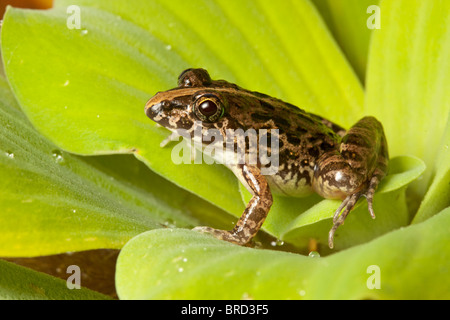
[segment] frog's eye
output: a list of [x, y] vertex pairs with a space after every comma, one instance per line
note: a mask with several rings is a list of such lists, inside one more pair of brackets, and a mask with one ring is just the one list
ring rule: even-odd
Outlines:
[[200, 98], [195, 102], [194, 107], [194, 112], [197, 117], [202, 121], [209, 122], [215, 122], [220, 119], [224, 112], [224, 109], [222, 104], [215, 96], [209, 95]]

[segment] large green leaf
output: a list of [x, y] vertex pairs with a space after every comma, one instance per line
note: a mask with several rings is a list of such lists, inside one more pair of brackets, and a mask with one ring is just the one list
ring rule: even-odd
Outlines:
[[[189, 193], [182, 190], [151, 172], [137, 161], [125, 156], [85, 160], [61, 151], [57, 147], [37, 133], [20, 110], [4, 79], [0, 76], [0, 238], [0, 256], [30, 256], [96, 248], [119, 248], [130, 238], [149, 229], [163, 227], [175, 223], [179, 226], [191, 226], [199, 224], [199, 220], [193, 216], [206, 217], [214, 213], [221, 215], [220, 211]], [[139, 176], [149, 182], [137, 184], [135, 176]]]
[[[140, 235], [130, 241], [122, 250], [118, 259], [116, 275], [116, 288], [120, 299], [326, 299], [359, 299], [363, 298], [394, 299], [450, 299], [448, 271], [449, 273], [450, 246], [443, 240], [447, 235], [450, 222], [450, 207], [424, 222], [391, 232], [369, 243], [352, 248], [327, 257], [316, 258], [276, 251], [245, 248], [223, 242], [208, 236], [181, 229], [151, 231]], [[378, 276], [380, 289], [373, 287]]]
[[367, 21], [373, 13], [367, 13], [369, 6], [378, 5], [379, 0], [313, 0], [313, 2], [321, 14], [328, 27], [339, 45], [342, 49], [363, 84], [365, 81], [366, 69], [368, 57], [369, 45], [372, 30], [367, 27]]
[[[188, 227], [202, 223], [229, 225], [229, 220], [219, 207], [236, 216], [241, 214], [248, 196], [228, 170], [218, 165], [175, 165], [171, 160], [171, 145], [160, 149], [159, 144], [169, 131], [155, 126], [143, 113], [143, 105], [153, 93], [173, 87], [180, 71], [187, 67], [205, 67], [216, 78], [224, 78], [243, 86], [279, 97], [348, 127], [367, 112], [376, 115], [386, 127], [394, 171], [385, 179], [375, 198], [376, 221], [370, 220], [364, 200], [339, 230], [336, 244], [340, 249], [364, 242], [406, 224], [408, 219], [404, 190], [406, 184], [423, 171], [423, 163], [412, 157], [396, 156], [409, 153], [425, 159], [429, 169], [417, 186], [422, 194], [433, 176], [432, 185], [414, 222], [427, 221], [382, 236], [374, 241], [316, 260], [296, 255], [236, 247], [184, 230], [154, 231], [136, 238], [125, 249], [119, 266], [118, 287], [122, 298], [175, 297], [213, 297], [233, 298], [426, 297], [415, 288], [426, 283], [432, 290], [427, 293], [445, 296], [441, 280], [447, 270], [448, 250], [445, 246], [444, 226], [448, 224], [448, 211], [430, 219], [435, 213], [448, 206], [448, 134], [442, 139], [449, 108], [447, 88], [449, 37], [444, 13], [448, 4], [437, 10], [437, 2], [382, 2], [382, 29], [374, 32], [375, 38], [369, 52], [368, 91], [365, 111], [361, 85], [310, 1], [240, 1], [236, 0], [152, 1], [61, 0], [55, 2], [56, 9], [44, 11], [9, 9], [5, 17], [2, 36], [5, 70], [16, 98], [31, 123], [52, 142], [37, 134], [19, 110], [5, 84], [0, 82], [0, 140], [0, 211], [1, 255], [31, 255], [103, 247], [120, 248], [128, 239], [145, 230], [170, 225]], [[314, 196], [304, 199], [277, 198], [263, 229], [274, 235], [303, 248], [312, 237], [322, 244], [331, 223], [329, 218], [339, 203]], [[387, 276], [381, 291], [369, 291], [364, 287], [368, 263], [379, 265]], [[81, 7], [81, 29], [67, 29], [68, 6], [75, 4]], [[128, 155], [83, 159], [66, 152], [88, 155], [129, 153], [141, 160], [157, 174], [150, 172]], [[368, 32], [359, 30], [352, 37], [357, 40], [353, 49], [360, 58]], [[169, 183], [158, 174], [213, 203], [215, 207]], [[342, 48], [352, 46], [351, 40], [345, 43], [335, 35]], [[345, 5], [345, 15], [356, 12]], [[394, 270], [399, 265], [404, 273], [397, 275]], [[345, 22], [340, 34], [353, 23]], [[337, 14], [339, 3], [334, 5], [333, 14]]]
[[[32, 123], [62, 149], [83, 154], [125, 153], [132, 152], [157, 173], [236, 215], [242, 212], [244, 205], [240, 199], [237, 180], [227, 169], [218, 165], [175, 165], [171, 160], [171, 148], [160, 148], [159, 144], [168, 131], [158, 128], [144, 115], [143, 108], [146, 101], [154, 92], [175, 87], [177, 74], [186, 67], [199, 66], [209, 69], [214, 78], [225, 78], [246, 87], [278, 96], [309, 110], [326, 115], [342, 125], [349, 125], [362, 115], [363, 93], [358, 80], [335, 44], [313, 6], [308, 1], [284, 1], [276, 4], [271, 1], [244, 2], [240, 1], [146, 1], [55, 1], [55, 9], [44, 11], [29, 11], [10, 8], [6, 13], [2, 33], [2, 44], [6, 72], [16, 97]], [[78, 3], [81, 7], [81, 29], [68, 30], [66, 7]], [[294, 35], [290, 30], [299, 30]]]
[[[357, 79], [334, 43], [313, 7], [307, 1], [285, 2], [276, 5], [268, 1], [252, 2], [196, 2], [203, 10], [183, 2], [150, 1], [136, 9], [119, 1], [80, 1], [82, 30], [66, 28], [68, 1], [58, 1], [55, 9], [45, 12], [10, 9], [5, 18], [5, 26], [2, 32], [5, 66], [13, 89], [22, 107], [36, 127], [65, 150], [85, 154], [132, 152], [155, 171], [179, 185], [199, 195], [236, 216], [240, 215], [244, 207], [239, 194], [237, 181], [227, 169], [217, 165], [175, 165], [171, 160], [171, 147], [161, 148], [157, 145], [168, 131], [156, 127], [143, 115], [142, 107], [152, 92], [174, 86], [177, 71], [189, 66], [201, 66], [210, 69], [212, 74], [237, 81], [244, 86], [277, 95], [318, 113], [323, 113], [347, 125], [361, 117], [362, 91]], [[292, 241], [302, 239], [302, 247], [311, 234], [299, 235], [300, 228], [330, 217], [338, 205], [337, 201], [326, 201], [308, 210], [313, 205], [319, 201], [318, 197], [296, 200], [277, 197], [264, 229], [277, 237]], [[352, 214], [358, 222], [346, 224], [362, 233], [366, 228], [356, 227], [365, 224], [371, 231], [358, 241], [349, 236], [341, 248], [370, 239], [374, 236], [405, 224], [407, 220], [404, 198], [397, 195], [394, 206], [383, 207], [383, 202], [390, 203], [393, 196], [388, 194], [375, 201], [381, 214], [375, 224], [370, 224], [365, 213]], [[44, 64], [35, 63], [44, 59], [44, 54], [31, 55], [29, 46], [47, 47]], [[248, 6], [253, 14], [243, 19], [238, 6]], [[320, 243], [328, 221], [319, 225]], [[216, 31], [224, 25], [231, 26], [225, 35]], [[192, 11], [190, 20], [176, 13]], [[292, 28], [299, 30], [294, 41], [290, 32]], [[310, 43], [308, 50], [299, 47], [299, 43]], [[27, 40], [18, 44], [15, 40], [19, 36]], [[195, 48], [202, 48], [200, 56]], [[33, 33], [45, 34], [38, 38]]]
[[368, 66], [366, 110], [378, 118], [383, 124], [387, 137], [391, 156], [406, 154], [412, 154], [424, 160], [428, 168], [423, 177], [415, 186], [415, 191], [422, 196], [429, 185], [430, 177], [436, 170], [434, 166], [445, 128], [449, 120], [450, 108], [450, 58], [450, 30], [448, 26], [450, 22], [450, 2], [443, 0], [424, 1], [418, 0], [382, 1], [380, 9], [382, 20], [381, 29], [373, 31]]
[[81, 289], [68, 289], [66, 281], [23, 267], [17, 265], [0, 259], [0, 299], [3, 300], [87, 300], [106, 300], [111, 298], [99, 293], [82, 287]]
[[435, 214], [444, 208], [450, 206], [450, 148], [449, 150], [450, 142], [450, 117], [448, 124], [447, 122], [446, 130], [443, 136], [442, 142], [439, 148], [434, 168], [432, 184], [427, 192], [413, 221], [413, 223], [421, 222]]

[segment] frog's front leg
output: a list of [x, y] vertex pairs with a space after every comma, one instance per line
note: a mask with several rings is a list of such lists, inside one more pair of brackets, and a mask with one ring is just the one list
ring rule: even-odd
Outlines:
[[325, 153], [319, 158], [314, 170], [313, 188], [317, 193], [326, 198], [339, 198], [344, 200], [335, 213], [333, 219], [333, 226], [330, 231], [328, 241], [329, 247], [333, 249], [334, 243], [333, 244], [334, 235], [338, 227], [343, 224], [347, 216], [361, 196], [365, 196], [368, 202], [368, 208], [371, 216], [375, 219], [375, 216], [372, 205], [374, 193], [380, 181], [385, 175], [387, 171], [388, 159], [388, 153], [387, 144], [382, 126], [374, 117], [364, 117], [353, 126], [342, 139], [338, 150]]
[[273, 201], [270, 189], [266, 179], [261, 173], [260, 169], [256, 166], [252, 166], [244, 164], [230, 167], [230, 168], [240, 180], [253, 195], [242, 215], [234, 227], [232, 231], [219, 230], [209, 227], [197, 227], [193, 229], [197, 231], [209, 233], [215, 236], [216, 238], [237, 244], [244, 245], [250, 242], [260, 229], [269, 211]]

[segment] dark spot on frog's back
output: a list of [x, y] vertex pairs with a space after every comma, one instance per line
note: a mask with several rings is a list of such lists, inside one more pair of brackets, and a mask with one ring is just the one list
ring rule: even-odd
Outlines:
[[260, 100], [261, 107], [266, 110], [269, 111], [275, 111], [275, 107], [271, 104], [264, 101], [265, 100]]
[[296, 135], [289, 134], [288, 136], [287, 134], [287, 139], [289, 143], [296, 146], [300, 144], [301, 140], [299, 137], [295, 136]]
[[316, 157], [317, 159], [320, 153], [317, 147], [318, 146], [315, 146], [308, 149], [308, 154], [312, 157], [316, 159]]
[[251, 116], [253, 120], [253, 121], [258, 122], [265, 122], [270, 121], [273, 117], [271, 115], [267, 114], [256, 113], [252, 113]]
[[329, 141], [323, 141], [320, 145], [320, 149], [324, 151], [327, 151], [335, 148], [335, 146], [333, 142]]
[[295, 130], [295, 131], [297, 134], [306, 135], [308, 132], [308, 130], [300, 126], [298, 126]]
[[273, 120], [276, 125], [280, 127], [289, 128], [290, 124], [289, 125], [289, 121], [282, 117], [274, 117]]

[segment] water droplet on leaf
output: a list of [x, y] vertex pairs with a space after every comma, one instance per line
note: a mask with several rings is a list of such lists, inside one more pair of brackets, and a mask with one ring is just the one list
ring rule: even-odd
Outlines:
[[13, 159], [14, 159], [15, 156], [13, 152], [7, 151], [5, 154], [8, 158]]
[[271, 244], [271, 246], [280, 246], [284, 245], [284, 241], [283, 241], [279, 239], [275, 240], [277, 241], [272, 241]]
[[58, 163], [63, 163], [64, 161], [63, 155], [62, 155], [61, 151], [57, 150], [53, 150], [55, 151], [52, 151], [52, 155], [54, 159], [55, 162]]

